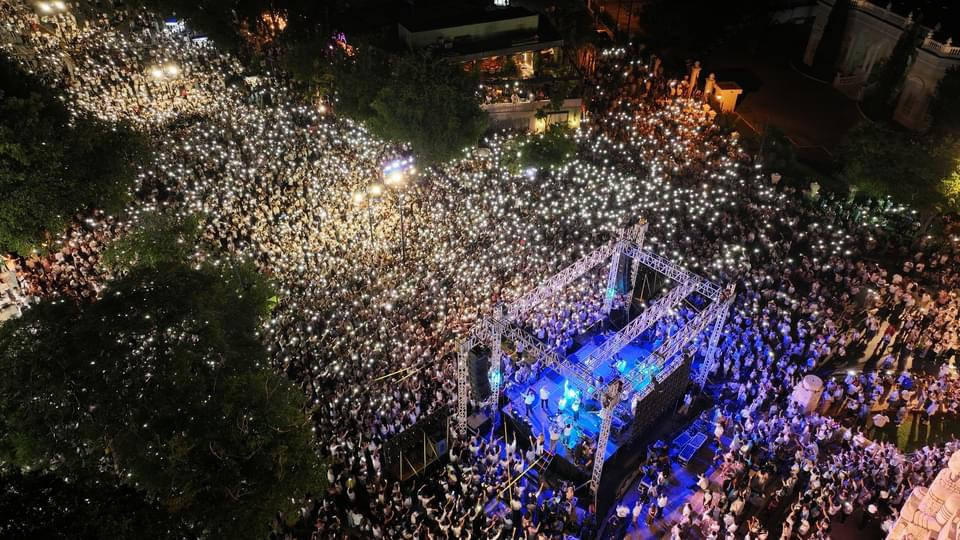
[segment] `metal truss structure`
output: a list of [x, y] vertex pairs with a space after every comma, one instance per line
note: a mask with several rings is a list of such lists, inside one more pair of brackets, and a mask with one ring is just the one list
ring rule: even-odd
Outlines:
[[[640, 251], [647, 227], [647, 222], [641, 219], [638, 223], [629, 228], [622, 230], [617, 239], [611, 241], [588, 254], [549, 278], [536, 288], [505, 307], [505, 315], [508, 320], [515, 321], [530, 312], [533, 308], [561, 292], [570, 284], [593, 268], [613, 257], [613, 262], [608, 279], [608, 290], [612, 290], [621, 256], [629, 249]], [[609, 312], [608, 302], [612, 302], [612, 295], [607, 294], [605, 298], [605, 312]]]
[[605, 453], [609, 440], [614, 412], [621, 399], [623, 384], [619, 380], [613, 382], [605, 388], [602, 402], [602, 409], [600, 414], [601, 420], [601, 428], [598, 435], [597, 448], [594, 460], [591, 478], [591, 489], [595, 497], [596, 495], [602, 473], [603, 466], [605, 459]]
[[627, 246], [625, 253], [641, 264], [679, 283], [695, 279], [698, 283], [697, 292], [715, 302], [720, 296], [722, 290], [719, 286], [692, 273], [661, 256], [648, 251], [644, 251], [638, 246]]
[[[714, 302], [690, 320], [676, 333], [666, 338], [657, 349], [652, 352], [650, 356], [659, 368], [666, 366], [672, 358], [680, 352], [707, 328], [710, 323], [714, 323], [713, 329], [710, 340], [711, 345], [706, 354], [700, 372], [693, 378], [700, 384], [700, 374], [709, 368], [708, 363], [712, 362], [711, 356], [715, 356], [716, 344], [728, 311], [733, 299], [733, 289], [731, 285], [722, 294], [720, 301]], [[623, 376], [630, 380], [636, 380], [640, 371], [640, 366]], [[668, 370], [660, 369], [664, 377], [669, 374]]]
[[654, 325], [662, 316], [666, 312], [681, 302], [695, 290], [696, 282], [691, 280], [674, 287], [665, 295], [644, 311], [636, 318], [631, 321], [618, 333], [591, 352], [584, 362], [591, 370], [599, 366], [601, 362], [612, 357]]
[[[712, 324], [708, 348], [700, 369], [693, 378], [702, 388], [715, 362], [716, 350], [729, 307], [733, 300], [733, 286], [725, 289], [684, 269], [665, 258], [641, 249], [648, 222], [641, 220], [636, 225], [621, 231], [617, 238], [591, 252], [545, 281], [538, 287], [506, 306], [497, 306], [495, 314], [478, 320], [459, 346], [457, 423], [461, 433], [465, 430], [470, 390], [468, 379], [468, 353], [478, 345], [485, 344], [491, 349], [491, 367], [499, 373], [503, 339], [521, 344], [537, 361], [556, 370], [582, 391], [584, 397], [602, 400], [601, 424], [591, 482], [594, 495], [598, 488], [615, 409], [623, 398], [623, 387], [638, 382], [642, 370], [652, 360], [660, 370], [656, 377], [661, 382], [681, 363], [671, 361]], [[625, 256], [631, 259], [628, 302], [632, 297], [639, 267], [643, 265], [673, 280], [674, 287], [583, 360], [574, 362], [559, 354], [516, 324], [536, 306], [560, 293], [570, 284], [601, 263], [609, 264], [603, 310], [609, 314], [615, 297], [616, 283]], [[592, 373], [595, 368], [612, 357], [662, 319], [673, 315], [686, 298], [697, 292], [711, 303], [651, 353], [649, 359], [628, 372], [602, 384]], [[489, 401], [497, 405], [500, 391], [500, 375], [491, 380], [492, 394]], [[640, 391], [642, 399], [651, 392], [653, 385], [648, 385]]]
[[535, 307], [562, 291], [570, 284], [590, 270], [609, 259], [614, 249], [614, 243], [610, 242], [596, 249], [548, 279], [539, 286], [511, 304], [507, 306], [505, 312], [507, 319], [515, 321], [528, 313]]

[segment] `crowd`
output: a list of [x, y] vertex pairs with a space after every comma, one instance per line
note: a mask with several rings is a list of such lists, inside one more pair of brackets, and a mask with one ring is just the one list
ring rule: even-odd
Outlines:
[[[281, 79], [258, 73], [254, 90], [238, 61], [177, 25], [163, 26], [148, 14], [104, 6], [102, 15], [69, 17], [52, 32], [35, 8], [15, 0], [2, 0], [4, 49], [63, 90], [73, 108], [111, 120], [128, 121], [154, 134], [159, 150], [153, 163], [144, 165], [134, 208], [120, 220], [98, 215], [80, 217], [51, 253], [17, 258], [18, 278], [29, 296], [94, 298], [110, 279], [99, 264], [99, 250], [145, 212], [200, 215], [205, 245], [254, 262], [280, 285], [280, 302], [262, 331], [274, 364], [299, 384], [312, 403], [321, 459], [331, 462], [329, 491], [306, 497], [300, 527], [310, 523], [316, 538], [352, 534], [374, 538], [558, 537], [562, 532], [590, 536], [604, 519], [576, 502], [572, 490], [533, 483], [522, 473], [543, 458], [543, 440], [518, 447], [516, 441], [452, 438], [445, 474], [403, 485], [387, 480], [381, 469], [384, 442], [422, 418], [454, 403], [456, 387], [450, 355], [463, 331], [500, 301], [517, 297], [642, 216], [650, 223], [645, 246], [718, 282], [737, 282], [738, 296], [726, 326], [713, 382], [721, 429], [718, 473], [672, 524], [676, 538], [695, 527], [706, 537], [762, 538], [777, 528], [783, 538], [826, 535], [833, 518], [842, 519], [846, 502], [877, 510], [867, 518], [887, 523], [909, 487], [928, 480], [945, 458], [946, 447], [927, 448], [914, 460], [887, 443], [868, 443], [855, 435], [879, 403], [953, 410], [953, 371], [938, 368], [953, 357], [957, 331], [955, 295], [948, 292], [958, 281], [956, 244], [926, 235], [908, 210], [887, 203], [816, 197], [769, 183], [736, 138], [714, 122], [714, 113], [680, 83], [664, 76], [657, 60], [623, 48], [603, 54], [590, 85], [591, 120], [578, 134], [579, 156], [565, 165], [512, 176], [499, 164], [504, 138], [485, 139], [486, 154], [466, 150], [462, 158], [388, 182], [381, 172], [384, 164], [408, 155], [408, 149], [379, 141], [358, 125], [306, 106]], [[561, 300], [540, 307], [525, 323], [540, 339], [563, 351], [574, 336], [599, 320], [605, 276], [599, 274]], [[791, 410], [786, 397], [805, 374], [854, 365], [864, 355], [875, 378], [845, 382], [820, 416]], [[931, 379], [917, 379], [904, 398], [903, 383], [883, 374], [909, 367], [932, 370]], [[651, 516], [663, 517], [662, 490], [643, 497]], [[277, 523], [278, 534], [293, 534], [286, 523]]]
[[[583, 334], [589, 329], [606, 318], [603, 308], [606, 288], [606, 268], [598, 268], [594, 273], [582, 278], [576, 283], [571, 285], [565, 293], [548, 299], [524, 316], [522, 320], [516, 322], [527, 329], [541, 341], [564, 353], [572, 347], [576, 336]], [[616, 296], [611, 308], [616, 309], [622, 307], [622, 299]]]
[[[827, 537], [831, 521], [862, 507], [864, 524], [872, 519], [889, 527], [910, 488], [931, 481], [956, 445], [926, 447], [913, 456], [904, 456], [893, 444], [871, 443], [856, 434], [872, 425], [871, 435], [887, 432], [887, 413], [899, 420], [911, 409], [919, 420], [953, 412], [956, 378], [952, 364], [957, 336], [955, 293], [958, 257], [953, 237], [940, 242], [918, 230], [921, 224], [905, 209], [882, 201], [860, 202], [801, 193], [788, 188], [778, 192], [758, 184], [736, 191], [742, 203], [702, 221], [695, 211], [678, 215], [696, 260], [711, 260], [702, 249], [718, 241], [738, 242], [730, 250], [742, 254], [736, 306], [723, 332], [720, 361], [712, 374], [718, 403], [731, 413], [717, 420], [717, 440], [724, 440], [717, 453], [720, 487], [707, 479], [695, 504], [683, 507], [670, 533], [680, 539], [694, 526], [707, 538], [765, 538], [772, 524], [782, 538]], [[616, 93], [602, 92], [597, 104], [604, 107], [605, 132], [628, 143], [657, 130], [668, 137], [684, 131], [665, 124], [647, 125], [646, 102], [665, 101], [642, 82], [652, 77], [653, 64], [631, 60], [623, 53], [604, 58], [608, 72], [597, 79], [621, 75], [630, 81]], [[787, 397], [804, 375], [854, 367], [846, 381], [829, 380], [822, 410], [836, 419], [791, 410]], [[672, 179], [693, 187], [708, 175], [712, 184], [721, 178], [707, 167], [702, 176], [674, 175]], [[685, 115], [709, 117], [709, 113], [687, 101]], [[649, 505], [649, 515], [657, 515], [656, 495], [652, 494], [641, 503]], [[709, 132], [720, 128], [704, 119], [692, 124]], [[683, 155], [703, 159], [705, 152], [688, 147]], [[905, 368], [926, 371], [932, 375], [903, 375]], [[622, 506], [613, 526], [622, 525], [627, 509]], [[688, 144], [697, 138], [683, 136], [677, 144]]]
[[236, 60], [219, 52], [202, 38], [183, 31], [181, 25], [168, 26], [159, 18], [146, 13], [115, 9], [112, 2], [105, 2], [102, 10], [92, 12], [78, 9], [77, 14], [64, 2], [22, 2], [18, 0], [2, 0], [0, 10], [4, 14], [1, 32], [3, 50], [17, 56], [27, 69], [63, 89], [75, 106], [74, 110], [90, 113], [108, 121], [124, 121], [148, 129], [187, 116], [209, 112], [219, 105], [224, 93], [233, 91], [227, 83], [229, 75], [240, 76], [244, 69]]

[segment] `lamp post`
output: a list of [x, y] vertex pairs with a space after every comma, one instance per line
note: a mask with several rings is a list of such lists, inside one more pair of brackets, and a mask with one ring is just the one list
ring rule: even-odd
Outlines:
[[69, 8], [65, 2], [61, 0], [54, 0], [50, 1], [40, 1], [35, 4], [35, 8], [42, 16], [46, 16], [52, 19], [58, 37], [63, 38], [65, 34], [61, 28], [60, 18], [59, 16], [67, 12]]
[[[359, 206], [363, 204], [366, 198], [365, 192], [361, 191], [357, 191], [353, 193], [352, 199], [355, 205]], [[370, 223], [370, 234], [372, 237], [372, 220]]]
[[400, 207], [399, 209], [400, 213], [401, 235], [401, 261], [405, 261], [405, 237], [404, 214], [404, 195], [402, 191], [401, 191], [398, 198]]
[[398, 201], [400, 218], [401, 234], [401, 260], [405, 260], [405, 233], [404, 210], [404, 193], [402, 189], [405, 178], [404, 172], [400, 170], [397, 170], [385, 175], [384, 181], [386, 184], [395, 186], [398, 190]]
[[171, 80], [177, 78], [180, 74], [180, 67], [175, 63], [170, 62], [168, 63], [155, 65], [149, 69], [149, 72], [152, 77], [157, 80]]
[[383, 194], [383, 185], [378, 183], [371, 185], [368, 190], [369, 196], [370, 196], [367, 204], [370, 240], [372, 246], [374, 238], [373, 225], [372, 207], [375, 200]]
[[[404, 200], [405, 194], [403, 190], [404, 184], [409, 175], [415, 174], [416, 170], [414, 167], [410, 166], [406, 168], [396, 168], [384, 173], [384, 184], [395, 186], [398, 191], [398, 201], [400, 218], [401, 234], [401, 261], [405, 261], [405, 232], [404, 209]], [[413, 160], [408, 160], [406, 164], [408, 164]]]

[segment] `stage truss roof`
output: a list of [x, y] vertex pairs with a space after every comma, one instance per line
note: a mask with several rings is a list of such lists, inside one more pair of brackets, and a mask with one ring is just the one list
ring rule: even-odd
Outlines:
[[[592, 482], [595, 493], [598, 482], [614, 409], [620, 403], [625, 383], [637, 381], [648, 361], [640, 363], [630, 371], [603, 382], [592, 375], [594, 368], [609, 360], [663, 318], [673, 315], [691, 294], [698, 293], [710, 303], [653, 350], [649, 357], [660, 370], [655, 377], [659, 382], [665, 379], [683, 362], [677, 361], [685, 348], [712, 325], [708, 349], [699, 371], [693, 377], [702, 388], [713, 366], [718, 339], [733, 297], [733, 285], [725, 288], [691, 272], [667, 259], [643, 249], [643, 239], [648, 225], [642, 218], [637, 224], [622, 230], [617, 236], [579, 259], [516, 300], [496, 307], [493, 314], [477, 321], [460, 345], [458, 364], [458, 399], [457, 420], [461, 430], [465, 429], [469, 387], [467, 379], [467, 360], [470, 349], [484, 343], [491, 349], [491, 358], [499, 369], [504, 338], [520, 344], [546, 366], [553, 368], [579, 388], [585, 398], [597, 399], [603, 404], [602, 421]], [[624, 256], [631, 259], [628, 299], [632, 299], [638, 271], [641, 265], [672, 280], [672, 288], [582, 360], [572, 361], [527, 332], [518, 322], [540, 305], [560, 294], [578, 279], [602, 264], [609, 264], [607, 287], [604, 302], [604, 313], [609, 314], [612, 306], [617, 276]], [[499, 395], [499, 378], [495, 378], [489, 403], [494, 403]], [[641, 399], [652, 391], [653, 385], [647, 385], [639, 391]]]

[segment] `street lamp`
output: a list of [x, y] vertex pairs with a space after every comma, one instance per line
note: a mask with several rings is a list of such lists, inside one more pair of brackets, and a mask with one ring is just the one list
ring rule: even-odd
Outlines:
[[369, 200], [367, 204], [370, 239], [370, 241], [372, 246], [374, 241], [373, 222], [372, 209], [374, 201], [383, 194], [384, 186], [381, 184], [377, 183], [372, 185], [368, 188]]
[[401, 261], [405, 261], [405, 235], [404, 212], [404, 197], [405, 193], [402, 189], [405, 178], [401, 173], [400, 175], [393, 179], [393, 184], [397, 186], [398, 192], [398, 199], [401, 230]]
[[387, 164], [384, 168], [382, 173], [384, 184], [394, 186], [398, 189], [398, 201], [400, 217], [401, 231], [401, 260], [405, 260], [405, 232], [404, 209], [404, 193], [402, 188], [408, 177], [416, 173], [413, 157], [397, 160]]
[[65, 2], [58, 0], [53, 1], [41, 1], [36, 4], [37, 9], [42, 13], [47, 14], [62, 13], [68, 10]]
[[174, 63], [166, 63], [168, 64], [156, 65], [150, 68], [149, 72], [152, 77], [156, 79], [173, 79], [180, 75], [180, 69], [178, 65]]

